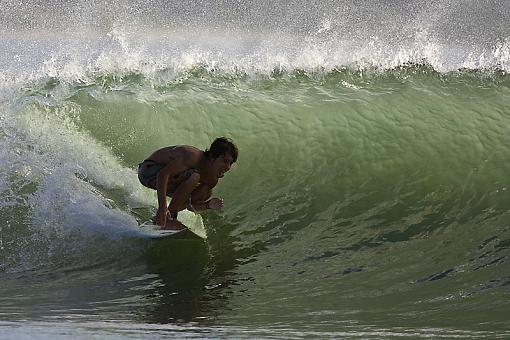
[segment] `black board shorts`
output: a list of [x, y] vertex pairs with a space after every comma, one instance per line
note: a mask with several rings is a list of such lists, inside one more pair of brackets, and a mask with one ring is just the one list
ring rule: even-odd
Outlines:
[[[156, 190], [157, 177], [159, 172], [164, 166], [152, 160], [146, 160], [139, 164], [138, 169], [138, 178], [141, 184], [149, 188]], [[197, 169], [189, 169], [169, 179], [167, 190], [167, 196], [171, 197], [177, 188], [194, 173], [198, 173]]]

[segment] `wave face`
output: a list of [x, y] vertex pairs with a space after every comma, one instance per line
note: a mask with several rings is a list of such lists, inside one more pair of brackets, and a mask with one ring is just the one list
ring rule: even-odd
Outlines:
[[[201, 336], [205, 330], [214, 337], [312, 336], [317, 337], [470, 336], [494, 338], [508, 336], [508, 300], [510, 240], [509, 179], [510, 127], [510, 8], [506, 2], [492, 1], [476, 2], [414, 1], [403, 4], [381, 1], [179, 3], [115, 1], [108, 6], [96, 1], [61, 4], [55, 1], [22, 3], [4, 0], [0, 14], [0, 164], [0, 294], [1, 336], [21, 337], [21, 320], [30, 320], [29, 328], [50, 339], [59, 334], [94, 332], [91, 337], [115, 334]], [[157, 197], [138, 183], [135, 170], [138, 163], [158, 147], [187, 143], [205, 149], [216, 136], [231, 136], [241, 150], [239, 160], [214, 192], [225, 199], [226, 207], [221, 213], [204, 213], [208, 242], [158, 241], [138, 240], [128, 231], [153, 213]], [[69, 326], [54, 323], [55, 318], [70, 320]]]

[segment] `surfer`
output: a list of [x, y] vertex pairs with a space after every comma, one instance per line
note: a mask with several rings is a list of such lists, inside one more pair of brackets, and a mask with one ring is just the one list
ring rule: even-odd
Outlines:
[[[185, 209], [193, 211], [199, 211], [209, 209], [217, 210], [223, 207], [223, 199], [216, 197], [211, 198], [212, 190], [237, 159], [238, 149], [230, 138], [221, 137], [214, 140], [209, 149], [203, 151], [193, 146], [185, 145], [170, 146], [157, 150], [138, 166], [138, 177], [141, 184], [157, 191], [158, 199], [158, 209], [153, 221], [164, 229], [181, 229], [186, 227], [177, 220], [178, 212]], [[167, 196], [172, 198], [167, 207]]]

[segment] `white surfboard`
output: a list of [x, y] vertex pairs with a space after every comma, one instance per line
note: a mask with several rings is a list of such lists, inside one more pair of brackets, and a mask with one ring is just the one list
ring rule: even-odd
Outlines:
[[202, 218], [200, 215], [187, 210], [185, 210], [178, 213], [178, 220], [186, 226], [187, 228], [179, 230], [163, 230], [160, 226], [153, 223], [151, 219], [139, 226], [138, 235], [139, 233], [142, 237], [153, 238], [164, 238], [168, 237], [183, 238], [197, 238], [206, 239], [207, 237]]

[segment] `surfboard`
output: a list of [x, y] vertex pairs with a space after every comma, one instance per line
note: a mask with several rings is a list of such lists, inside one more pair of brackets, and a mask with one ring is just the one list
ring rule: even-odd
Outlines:
[[138, 234], [143, 237], [148, 238], [165, 238], [206, 239], [207, 237], [202, 218], [199, 214], [186, 210], [179, 212], [178, 220], [186, 226], [188, 227], [180, 230], [163, 230], [160, 226], [153, 223], [151, 219], [140, 225], [138, 229]]

